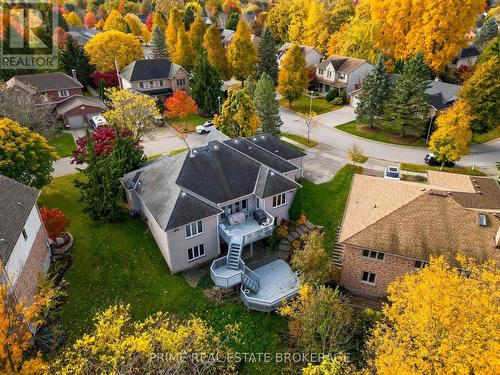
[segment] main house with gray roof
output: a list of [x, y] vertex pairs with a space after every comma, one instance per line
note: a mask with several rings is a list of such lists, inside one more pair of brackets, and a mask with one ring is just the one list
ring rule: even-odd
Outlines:
[[340, 285], [355, 294], [377, 297], [385, 297], [388, 285], [398, 277], [418, 271], [427, 265], [431, 257], [443, 256], [451, 265], [458, 267], [457, 254], [474, 259], [480, 263], [492, 259], [500, 266], [500, 188], [498, 182], [494, 179], [433, 171], [427, 171], [427, 184], [407, 181], [399, 181], [364, 175], [354, 175], [333, 257], [334, 261], [341, 267]]
[[51, 257], [48, 241], [44, 225], [41, 219], [37, 205], [37, 201], [40, 193], [38, 190], [28, 187], [10, 178], [0, 175], [0, 282], [9, 285], [9, 290], [16, 300], [30, 304], [34, 299], [38, 286], [40, 276], [44, 277], [50, 265]]
[[282, 260], [269, 268], [276, 274], [284, 273], [281, 280], [284, 284], [277, 290], [274, 281], [270, 287], [264, 286], [257, 273], [245, 266], [241, 256], [245, 248], [252, 249], [253, 243], [272, 235], [274, 227], [284, 219], [288, 219], [288, 212], [299, 185], [295, 179], [302, 177], [302, 160], [305, 154], [266, 133], [252, 137], [229, 139], [225, 137], [210, 141], [207, 145], [189, 150], [174, 156], [164, 157], [138, 170], [125, 175], [122, 180], [130, 208], [145, 219], [171, 271], [175, 273], [205, 264], [210, 260], [217, 258], [211, 265], [211, 276], [217, 286], [229, 288], [241, 284], [242, 298], [246, 299], [250, 308], [252, 298], [259, 301], [267, 298], [267, 303], [257, 302], [252, 308], [268, 311], [278, 306], [282, 299], [296, 293], [298, 285], [297, 277]]
[[121, 89], [129, 89], [156, 98], [161, 98], [169, 96], [176, 90], [182, 90], [189, 91], [189, 80], [190, 76], [188, 72], [181, 66], [172, 62], [168, 59], [145, 59], [141, 60], [136, 60], [120, 71], [118, 76]]

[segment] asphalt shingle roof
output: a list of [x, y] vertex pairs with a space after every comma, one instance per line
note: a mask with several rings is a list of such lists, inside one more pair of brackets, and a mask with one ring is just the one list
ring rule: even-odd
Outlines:
[[232, 148], [233, 148], [241, 152], [255, 160], [281, 173], [286, 173], [298, 169], [298, 167], [260, 147], [257, 146], [251, 142], [243, 138], [236, 138], [223, 142]]
[[259, 146], [273, 154], [278, 156], [288, 161], [305, 156], [304, 153], [289, 145], [281, 141], [277, 138], [269, 134], [263, 134], [257, 135], [247, 138], [247, 140]]
[[136, 60], [120, 71], [120, 76], [131, 82], [136, 81], [141, 81], [163, 79], [168, 79], [172, 76], [172, 72], [177, 70], [180, 67], [167, 59], [145, 59], [141, 60]]
[[55, 72], [51, 73], [44, 73], [24, 75], [18, 75], [14, 77], [14, 79], [34, 89], [38, 92], [59, 90], [64, 89], [83, 88], [83, 85], [72, 77], [61, 72]]
[[6, 264], [23, 229], [31, 211], [36, 204], [39, 194], [37, 190], [26, 186], [10, 178], [0, 175], [0, 259], [4, 265]]
[[262, 166], [259, 175], [255, 189], [255, 193], [258, 197], [263, 199], [288, 191], [292, 190], [298, 187], [297, 183], [271, 170], [267, 166]]

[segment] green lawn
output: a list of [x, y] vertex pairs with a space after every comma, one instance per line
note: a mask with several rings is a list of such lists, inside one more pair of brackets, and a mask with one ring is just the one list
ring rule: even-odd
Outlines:
[[486, 133], [482, 134], [474, 134], [472, 142], [475, 143], [483, 143], [494, 140], [498, 138], [500, 138], [500, 126], [497, 126], [496, 128]]
[[[206, 298], [201, 288], [191, 288], [182, 275], [172, 275], [145, 223], [139, 219], [131, 219], [126, 211], [121, 222], [111, 224], [93, 221], [85, 214], [81, 212], [82, 206], [78, 201], [79, 193], [72, 183], [76, 175], [54, 178], [51, 184], [43, 189], [40, 204], [62, 209], [71, 220], [69, 231], [73, 234], [75, 241], [72, 251], [74, 263], [65, 276], [69, 283], [68, 300], [62, 311], [62, 322], [66, 328], [69, 340], [74, 340], [92, 327], [92, 318], [96, 312], [118, 303], [130, 304], [132, 316], [136, 319], [141, 319], [160, 310], [169, 312], [180, 318], [188, 318], [193, 315], [201, 317], [217, 330], [222, 330], [225, 324], [239, 323], [242, 339], [235, 349], [241, 352], [273, 352], [284, 351], [287, 328], [286, 320], [275, 314], [266, 314], [258, 312], [249, 312], [241, 303], [229, 302], [217, 305]], [[256, 373], [271, 374], [279, 373], [280, 366], [276, 364], [248, 363], [243, 367], [243, 373], [252, 374]]]
[[[290, 107], [287, 99], [280, 99], [279, 104], [294, 111], [299, 112], [303, 114], [308, 114], [310, 111], [310, 102], [311, 100], [309, 96], [302, 95], [301, 97], [293, 102]], [[338, 105], [334, 105], [330, 103], [324, 98], [312, 98], [312, 111], [319, 114], [331, 111], [336, 110], [343, 106]]]
[[336, 230], [341, 221], [352, 179], [354, 173], [362, 173], [362, 168], [351, 165], [346, 165], [338, 172], [332, 180], [322, 184], [316, 185], [306, 180], [301, 183], [302, 187], [298, 192], [292, 206], [292, 211], [299, 212], [303, 211], [309, 220], [315, 224], [324, 226], [325, 230], [325, 245], [328, 252], [331, 252], [334, 243]]
[[381, 142], [408, 146], [425, 147], [425, 140], [421, 137], [410, 133], [407, 138], [400, 138], [398, 130], [380, 126], [381, 125], [375, 123], [376, 129], [372, 130], [368, 126], [361, 123], [356, 120], [335, 127], [338, 129], [357, 136]]
[[[432, 170], [441, 171], [440, 167], [436, 166], [432, 166], [415, 164], [405, 163], [401, 163], [400, 166], [401, 170], [412, 172], [417, 172], [424, 173], [428, 170]], [[450, 168], [444, 167], [442, 171], [446, 172], [476, 176], [485, 176], [485, 174], [479, 170], [476, 169], [472, 170], [471, 168], [461, 167], [456, 167]]]
[[55, 135], [48, 140], [49, 144], [55, 148], [60, 158], [67, 157], [71, 156], [73, 151], [76, 147], [74, 140], [71, 134], [62, 132]]
[[178, 129], [178, 130], [183, 131], [184, 124], [188, 124], [187, 125], [188, 132], [191, 132], [195, 130], [196, 126], [200, 125], [204, 123], [208, 120], [212, 120], [212, 117], [207, 116], [195, 115], [191, 115], [184, 119], [174, 118], [172, 118], [166, 119], [167, 122]]
[[307, 147], [313, 147], [317, 145], [319, 143], [316, 141], [311, 139], [309, 140], [305, 137], [296, 134], [288, 133], [285, 132], [280, 134], [283, 136], [294, 141], [299, 143]]

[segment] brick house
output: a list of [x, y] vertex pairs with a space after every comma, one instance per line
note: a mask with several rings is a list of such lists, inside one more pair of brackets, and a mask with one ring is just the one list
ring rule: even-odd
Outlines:
[[491, 258], [500, 263], [500, 187], [494, 179], [474, 177], [433, 171], [428, 171], [428, 184], [389, 180], [377, 177], [355, 174], [352, 184], [345, 210], [334, 255], [342, 268], [339, 284], [354, 294], [375, 297], [385, 297], [388, 285], [398, 277], [407, 273], [416, 272], [427, 264], [431, 256], [442, 256], [453, 265], [457, 265], [456, 255], [461, 254], [481, 262]]
[[142, 60], [136, 60], [119, 72], [119, 79], [120, 87], [124, 89], [129, 89], [161, 100], [169, 96], [176, 90], [184, 90], [189, 92], [189, 84], [190, 74], [182, 67], [174, 63], [167, 59], [144, 59]]
[[37, 291], [39, 276], [45, 276], [50, 265], [51, 255], [45, 229], [39, 213], [37, 202], [40, 192], [0, 174], [0, 211], [1, 215], [0, 222], [0, 250], [1, 272], [1, 282], [10, 284], [11, 291], [17, 299], [31, 303]]
[[22, 94], [36, 95], [39, 99], [40, 105], [45, 105], [52, 106], [61, 119], [69, 129], [76, 129], [84, 127], [93, 116], [101, 114], [106, 107], [99, 99], [92, 97], [84, 97], [82, 91], [83, 85], [75, 78], [60, 72], [22, 75], [15, 76], [7, 82], [7, 87], [13, 90], [15, 94], [19, 96], [20, 105], [22, 102]]

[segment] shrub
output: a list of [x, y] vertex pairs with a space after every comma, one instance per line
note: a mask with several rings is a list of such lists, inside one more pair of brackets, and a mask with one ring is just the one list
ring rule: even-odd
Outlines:
[[338, 95], [338, 91], [336, 90], [332, 90], [330, 91], [329, 91], [325, 97], [325, 98], [328, 102], [332, 102]]
[[280, 224], [276, 231], [279, 238], [282, 239], [287, 237], [288, 235], [288, 228], [286, 225], [282, 224]]
[[340, 90], [339, 98], [340, 97], [342, 101], [341, 105], [342, 104], [346, 104], [347, 102], [347, 94], [345, 90]]
[[54, 240], [69, 226], [70, 220], [66, 216], [60, 209], [56, 208], [50, 209], [44, 206], [40, 209], [40, 213], [48, 235], [50, 239]]
[[332, 104], [339, 105], [340, 105], [344, 104], [342, 99], [339, 95], [339, 97], [336, 97], [332, 102]]

